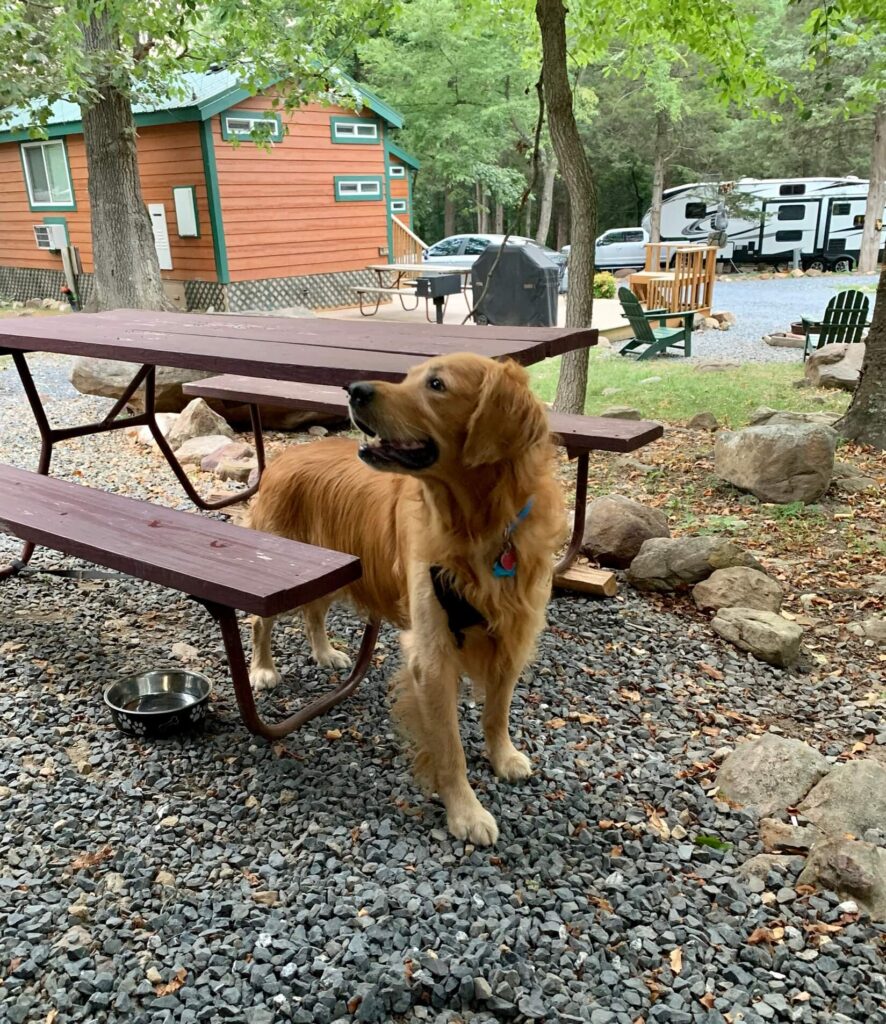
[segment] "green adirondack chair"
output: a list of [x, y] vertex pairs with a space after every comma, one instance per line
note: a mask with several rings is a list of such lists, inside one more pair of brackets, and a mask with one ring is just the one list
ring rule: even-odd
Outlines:
[[[812, 350], [827, 344], [861, 342], [863, 330], [868, 326], [869, 299], [860, 291], [852, 289], [840, 292], [829, 301], [823, 318], [820, 322], [803, 316], [802, 321], [805, 335], [804, 361]], [[817, 344], [812, 343], [817, 336]]]
[[[671, 348], [678, 350], [686, 357], [691, 356], [691, 336], [693, 328], [695, 312], [673, 313], [660, 309], [645, 311], [636, 296], [626, 286], [618, 289], [618, 295], [625, 316], [634, 332], [634, 337], [619, 350], [621, 355], [635, 357], [639, 361], [651, 358], [660, 354]], [[667, 320], [682, 320], [682, 327], [667, 327]], [[653, 327], [649, 321], [659, 321], [659, 327]]]

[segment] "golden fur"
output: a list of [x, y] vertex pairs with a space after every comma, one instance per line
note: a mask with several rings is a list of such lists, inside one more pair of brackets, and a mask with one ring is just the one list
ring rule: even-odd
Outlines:
[[[371, 401], [358, 409], [360, 422], [388, 441], [435, 441], [439, 458], [427, 468], [416, 471], [393, 465], [384, 473], [363, 464], [355, 441], [338, 437], [291, 448], [269, 465], [249, 515], [254, 528], [360, 556], [363, 578], [334, 597], [353, 603], [364, 616], [387, 620], [401, 628], [405, 663], [395, 679], [395, 714], [415, 744], [417, 773], [444, 801], [452, 834], [479, 844], [494, 843], [498, 828], [469, 785], [456, 715], [459, 678], [469, 676], [484, 694], [483, 724], [489, 757], [497, 775], [510, 780], [530, 775], [530, 761], [512, 745], [508, 727], [509, 706], [516, 680], [533, 654], [550, 591], [553, 555], [565, 536], [562, 494], [555, 480], [546, 412], [530, 390], [523, 368], [464, 353], [433, 359], [413, 369], [401, 384], [376, 382]], [[432, 588], [429, 566], [441, 566], [460, 594], [484, 615], [488, 625], [468, 628], [460, 650]], [[330, 646], [324, 623], [331, 598], [303, 608], [312, 653], [320, 664], [343, 669], [349, 660]], [[279, 680], [270, 651], [271, 620], [255, 620], [251, 678], [255, 689], [273, 687]], [[505, 530], [531, 497], [533, 508], [512, 534], [518, 564], [514, 578], [496, 578], [491, 568], [503, 550]]]

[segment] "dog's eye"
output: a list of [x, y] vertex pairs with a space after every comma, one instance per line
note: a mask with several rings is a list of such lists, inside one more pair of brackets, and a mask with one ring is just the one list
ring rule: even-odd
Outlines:
[[437, 376], [431, 376], [427, 382], [427, 387], [432, 390], [442, 392], [446, 390], [446, 387], [442, 379]]

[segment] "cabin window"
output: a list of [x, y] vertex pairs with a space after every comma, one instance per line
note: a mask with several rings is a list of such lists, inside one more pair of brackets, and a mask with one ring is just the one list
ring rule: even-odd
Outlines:
[[330, 119], [332, 141], [338, 143], [354, 143], [373, 144], [379, 142], [379, 127], [378, 122], [361, 118], [334, 117]]
[[844, 216], [849, 214], [851, 209], [850, 203], [846, 202], [841, 202], [837, 203], [834, 203], [832, 209], [832, 214], [835, 216]]
[[804, 195], [806, 187], [805, 184], [791, 183], [793, 184], [785, 184], [780, 186], [779, 193], [781, 195]]
[[29, 201], [32, 209], [75, 209], [72, 183], [64, 140], [44, 142], [25, 143], [20, 147]]
[[405, 167], [398, 165], [391, 165], [389, 168], [389, 176], [393, 178], [403, 178], [406, 176]]
[[282, 142], [283, 137], [282, 120], [278, 114], [256, 111], [234, 110], [222, 115], [222, 138], [226, 140]]
[[407, 200], [403, 199], [395, 199], [390, 201], [390, 209], [392, 213], [403, 213], [407, 212], [408, 206]]
[[776, 232], [775, 239], [778, 242], [802, 241], [803, 236], [803, 232], [799, 230], [781, 230]]
[[707, 214], [707, 207], [705, 202], [688, 202], [685, 207], [685, 218], [694, 219], [704, 218]]
[[337, 201], [369, 201], [382, 199], [383, 193], [381, 176], [335, 176], [334, 181], [335, 197]]
[[778, 220], [782, 221], [799, 220], [805, 219], [807, 210], [806, 206], [801, 204], [794, 204], [790, 205], [781, 205], [778, 210]]

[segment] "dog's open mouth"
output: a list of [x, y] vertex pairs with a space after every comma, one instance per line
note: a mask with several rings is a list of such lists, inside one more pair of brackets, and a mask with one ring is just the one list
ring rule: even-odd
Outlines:
[[359, 448], [359, 456], [363, 462], [372, 467], [379, 468], [398, 466], [412, 470], [421, 470], [429, 467], [437, 460], [439, 452], [436, 443], [431, 439], [399, 439], [383, 438], [370, 428], [354, 417], [355, 423], [370, 439]]

